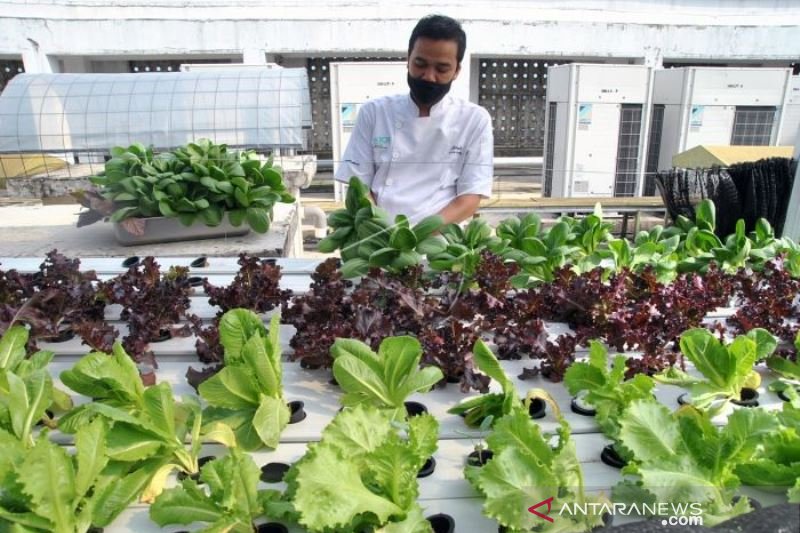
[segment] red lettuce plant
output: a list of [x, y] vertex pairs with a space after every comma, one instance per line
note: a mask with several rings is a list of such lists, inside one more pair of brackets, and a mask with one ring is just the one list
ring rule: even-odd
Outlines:
[[132, 267], [126, 272], [106, 282], [103, 288], [109, 301], [123, 306], [120, 318], [128, 323], [129, 333], [123, 340], [123, 346], [127, 352], [136, 362], [144, 362], [157, 366], [154, 355], [149, 348], [150, 343], [166, 336], [187, 336], [192, 333], [188, 324], [181, 326], [177, 325], [184, 319], [188, 318], [191, 288], [188, 278], [188, 267], [173, 267], [163, 274], [153, 257], [146, 257], [141, 264]]

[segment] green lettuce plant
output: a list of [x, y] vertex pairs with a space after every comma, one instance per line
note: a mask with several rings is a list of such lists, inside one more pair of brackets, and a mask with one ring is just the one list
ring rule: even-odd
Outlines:
[[629, 380], [625, 380], [626, 360], [625, 355], [616, 355], [609, 370], [607, 349], [597, 341], [591, 341], [588, 360], [573, 363], [568, 369], [564, 378], [564, 384], [572, 396], [584, 393], [582, 401], [592, 406], [596, 411], [595, 418], [604, 435], [616, 442], [619, 438], [620, 419], [625, 409], [634, 401], [652, 399], [654, 383], [650, 377], [639, 373]]
[[[388, 533], [432, 531], [417, 501], [418, 492], [417, 473], [437, 448], [438, 424], [432, 416], [425, 414], [410, 418], [402, 424], [394, 420], [390, 411], [365, 404], [359, 404], [338, 414], [323, 431], [319, 442], [309, 444], [307, 454], [294, 464], [284, 477], [288, 485], [283, 501], [292, 503], [293, 511], [285, 511], [285, 516], [293, 518], [304, 528], [311, 532], [344, 531], [370, 531]], [[267, 504], [268, 514], [274, 510], [274, 504]]]
[[[522, 408], [527, 413], [531, 402], [536, 398], [543, 396], [542, 391], [538, 389], [531, 389], [525, 398], [521, 400], [512, 381], [505, 373], [493, 352], [480, 338], [474, 345], [473, 350], [474, 361], [476, 368], [500, 384], [502, 392], [496, 393], [486, 393], [463, 401], [448, 410], [448, 413], [463, 416], [467, 425], [471, 427], [480, 427], [485, 419], [489, 418], [495, 421], [508, 414], [517, 408]], [[552, 407], [557, 411], [557, 406], [554, 402], [550, 402]]]
[[132, 471], [111, 463], [107, 451], [108, 424], [101, 417], [81, 428], [75, 435], [75, 454], [70, 456], [66, 448], [52, 443], [44, 432], [29, 449], [6, 432], [0, 430], [0, 444], [3, 450], [0, 461], [0, 531], [15, 531], [70, 533], [84, 533], [92, 527], [106, 527], [137, 497], [157, 468], [155, 463], [147, 463]]
[[[62, 383], [75, 392], [90, 398], [95, 403], [102, 403], [128, 412], [132, 414], [139, 413], [144, 409], [145, 389], [136, 365], [119, 342], [115, 342], [110, 355], [100, 352], [92, 352], [83, 357], [70, 369], [63, 371], [60, 376]], [[89, 403], [77, 406], [59, 419], [59, 429], [68, 433], [74, 433], [96, 414], [89, 407]]]
[[186, 478], [176, 487], [165, 490], [151, 506], [149, 511], [151, 519], [161, 527], [176, 524], [188, 524], [199, 522], [206, 524], [204, 531], [214, 531], [236, 533], [252, 533], [254, 529], [254, 520], [264, 515], [267, 502], [279, 502], [281, 492], [274, 490], [256, 490], [261, 472], [249, 454], [244, 453], [237, 447], [232, 447], [225, 456], [206, 463], [201, 469], [199, 479], [206, 487], [200, 486], [198, 482], [190, 478]]
[[71, 399], [62, 391], [55, 388], [47, 367], [53, 356], [52, 352], [40, 351], [26, 359], [26, 345], [28, 338], [28, 330], [21, 326], [11, 326], [0, 339], [0, 429], [14, 435], [26, 448], [34, 445], [34, 431], [37, 423], [42, 422], [49, 426], [55, 426], [47, 410], [64, 410], [72, 405]]
[[690, 388], [691, 403], [700, 409], [711, 409], [713, 414], [721, 411], [729, 401], [740, 399], [743, 387], [756, 388], [760, 383], [760, 376], [753, 368], [756, 362], [765, 359], [776, 349], [777, 341], [768, 331], [756, 327], [745, 335], [738, 336], [729, 344], [724, 344], [709, 331], [702, 328], [693, 328], [683, 333], [680, 338], [680, 350], [693, 364], [703, 377], [696, 378], [674, 367], [654, 376], [656, 381]]
[[[484, 498], [483, 511], [485, 515], [498, 521], [510, 533], [519, 533], [531, 531], [544, 532], [579, 532], [588, 531], [603, 524], [602, 514], [592, 512], [588, 514], [560, 514], [554, 522], [547, 522], [527, 510], [531, 504], [553, 498], [553, 505], [561, 507], [566, 504], [586, 505], [607, 503], [606, 497], [586, 495], [584, 478], [574, 443], [571, 439], [568, 424], [559, 416], [560, 425], [557, 434], [557, 444], [551, 447], [552, 435], [542, 435], [539, 427], [522, 408], [516, 408], [497, 420], [492, 431], [486, 438], [489, 447], [493, 454], [486, 464], [480, 467], [469, 465], [465, 466], [465, 476], [470, 483]], [[588, 507], [594, 511], [595, 506]]]
[[663, 502], [678, 505], [701, 504], [705, 526], [711, 526], [751, 510], [751, 506], [747, 498], [735, 498], [741, 480], [736, 474], [738, 465], [750, 462], [766, 437], [777, 430], [779, 425], [776, 417], [761, 409], [744, 409], [735, 411], [728, 419], [727, 425], [720, 428], [711, 423], [711, 414], [687, 405], [672, 413], [664, 406], [654, 401], [636, 400], [626, 409], [621, 418], [619, 435], [621, 444], [630, 451], [634, 459], [622, 470], [623, 474], [630, 477], [616, 486], [613, 491], [615, 502]]
[[[800, 364], [783, 357], [775, 356], [766, 357], [766, 363], [769, 368], [782, 377], [769, 384], [769, 390], [776, 392], [782, 392], [796, 407], [800, 408]], [[800, 332], [798, 332], [795, 338], [794, 343], [796, 353], [800, 354]]]
[[273, 315], [268, 332], [260, 317], [251, 311], [243, 309], [233, 309], [223, 315], [219, 323], [220, 341], [224, 349], [225, 367], [198, 387], [199, 395], [209, 404], [205, 414], [209, 424], [220, 422], [231, 427], [240, 446], [246, 450], [252, 450], [267, 446], [273, 448], [277, 447], [282, 430], [287, 426], [291, 412], [283, 395], [282, 382], [281, 349], [279, 341], [280, 315]]
[[[152, 502], [156, 496], [162, 492], [168, 475], [175, 469], [191, 476], [199, 472], [198, 460], [202, 443], [201, 432], [203, 421], [199, 402], [195, 396], [185, 396], [182, 402], [176, 402], [169, 383], [162, 383], [146, 388], [143, 394], [143, 405], [141, 410], [132, 412], [100, 402], [88, 404], [84, 416], [91, 418], [101, 417], [112, 424], [108, 432], [106, 452], [111, 461], [128, 464], [131, 469], [143, 464], [156, 465], [156, 470], [150, 478], [141, 498], [143, 502]], [[227, 446], [232, 446], [235, 440], [231, 431], [223, 425], [206, 426], [204, 436], [206, 440], [219, 442]]]
[[782, 412], [777, 413], [777, 419], [782, 426], [764, 436], [759, 452], [752, 457], [750, 461], [736, 465], [735, 472], [743, 483], [771, 492], [782, 492], [786, 491], [789, 501], [793, 503], [800, 503], [800, 407], [790, 403], [785, 403]]
[[336, 339], [331, 349], [331, 353], [334, 358], [333, 374], [344, 393], [340, 400], [342, 405], [351, 407], [363, 403], [394, 410], [394, 418], [401, 419], [405, 416], [404, 401], [413, 393], [427, 391], [444, 378], [442, 371], [436, 367], [418, 368], [423, 351], [417, 338], [408, 336], [386, 337], [380, 344], [378, 353], [373, 352], [368, 345], [355, 339]]
[[[29, 338], [29, 331], [25, 326], [15, 325], [8, 328], [0, 339], [0, 395], [9, 393], [9, 384], [6, 375], [12, 373], [22, 380], [32, 379], [36, 381], [40, 380], [38, 376], [41, 371], [48, 376], [44, 381], [49, 381], [52, 385], [47, 386], [50, 403], [46, 405], [47, 410], [55, 414], [64, 412], [73, 407], [72, 399], [63, 391], [53, 386], [46, 368], [54, 357], [54, 353], [50, 351], [38, 351], [27, 358], [26, 346]], [[41, 417], [33, 422], [41, 420], [47, 425], [54, 426], [49, 414], [45, 412]], [[34, 398], [38, 396], [30, 396]]]

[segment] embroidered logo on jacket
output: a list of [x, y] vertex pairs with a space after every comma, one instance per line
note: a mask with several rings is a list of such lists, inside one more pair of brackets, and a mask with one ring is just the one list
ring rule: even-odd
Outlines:
[[384, 149], [388, 148], [390, 144], [391, 138], [390, 136], [378, 136], [373, 138], [372, 143], [373, 148], [377, 148]]

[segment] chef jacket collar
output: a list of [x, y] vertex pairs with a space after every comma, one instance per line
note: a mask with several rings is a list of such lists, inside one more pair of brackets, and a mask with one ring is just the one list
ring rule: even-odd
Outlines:
[[[433, 117], [442, 114], [452, 102], [452, 95], [446, 94], [442, 99], [431, 107], [430, 112], [430, 116]], [[406, 109], [409, 115], [415, 118], [419, 118], [419, 109], [418, 107], [411, 97], [410, 93], [408, 93], [405, 99]]]

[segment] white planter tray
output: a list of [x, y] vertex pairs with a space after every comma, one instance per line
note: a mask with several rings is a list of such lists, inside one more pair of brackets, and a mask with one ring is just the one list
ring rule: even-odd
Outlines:
[[114, 224], [115, 237], [118, 243], [127, 246], [178, 241], [233, 237], [245, 235], [250, 232], [250, 226], [244, 223], [238, 227], [234, 227], [229, 221], [227, 216], [224, 216], [222, 222], [217, 226], [208, 226], [200, 222], [187, 226], [183, 225], [178, 218], [159, 217], [143, 218], [145, 225], [144, 234], [140, 236], [129, 233], [119, 222]]

